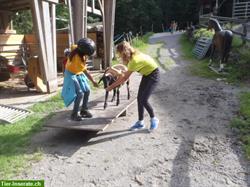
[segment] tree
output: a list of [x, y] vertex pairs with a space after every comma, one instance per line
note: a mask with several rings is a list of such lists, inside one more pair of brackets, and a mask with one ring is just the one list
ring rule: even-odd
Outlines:
[[199, 1], [195, 0], [177, 0], [179, 1], [173, 0], [118, 0], [116, 7], [115, 34], [126, 32], [130, 30], [134, 32], [140, 32], [140, 26], [144, 32], [152, 31], [152, 25], [155, 32], [162, 32], [162, 23], [164, 26], [169, 25], [171, 21], [175, 20], [181, 28], [185, 28], [187, 22], [191, 22], [196, 23], [199, 17]]
[[26, 11], [21, 11], [16, 13], [13, 17], [13, 26], [17, 33], [18, 34], [28, 34], [32, 33], [33, 24], [32, 22], [31, 11], [29, 10], [24, 10]]
[[115, 29], [115, 33], [121, 33], [131, 31], [136, 32], [140, 32], [140, 27], [145, 32], [152, 31], [152, 25], [154, 25], [154, 28], [155, 32], [159, 32], [161, 27], [162, 15], [162, 11], [157, 3], [157, 1], [153, 0], [120, 0], [118, 1], [117, 2], [116, 8]]

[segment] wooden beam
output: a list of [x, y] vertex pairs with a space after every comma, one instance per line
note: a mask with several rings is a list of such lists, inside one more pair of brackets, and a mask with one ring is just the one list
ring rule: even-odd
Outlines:
[[54, 68], [55, 72], [53, 73], [57, 74], [57, 50], [56, 35], [56, 6], [57, 5], [53, 4], [51, 6], [51, 16], [52, 28], [51, 26], [52, 30], [52, 46], [53, 50], [54, 62]]
[[103, 68], [109, 67], [111, 66], [112, 56], [113, 40], [114, 28], [115, 14], [115, 10], [116, 0], [107, 0], [103, 1], [103, 8], [104, 12], [103, 17], [103, 22], [104, 30], [103, 28], [104, 34], [104, 62], [105, 62], [104, 66], [106, 66]]
[[102, 16], [104, 13], [104, 8], [103, 1], [99, 0], [98, 0], [100, 9]]
[[39, 53], [39, 59], [40, 65], [42, 72], [43, 82], [46, 84], [47, 88], [47, 92], [51, 93], [57, 90], [57, 76], [55, 56], [54, 50], [55, 44], [53, 36], [56, 32], [52, 28], [56, 29], [51, 20], [55, 21], [55, 17], [51, 19], [51, 15], [54, 15], [53, 11], [56, 9], [50, 10], [50, 4], [46, 1], [33, 0], [32, 3], [32, 10], [36, 31], [37, 37], [39, 41], [40, 48]]
[[74, 37], [74, 33], [73, 20], [72, 5], [71, 0], [67, 0], [67, 4], [69, 11], [69, 46], [70, 46], [75, 43]]
[[55, 41], [53, 41], [53, 34], [51, 16], [50, 6], [49, 2], [45, 1], [43, 1], [42, 4], [42, 8], [43, 24], [45, 48], [46, 49], [47, 61], [43, 63], [44, 69], [45, 69], [46, 77], [47, 77], [46, 82], [48, 90], [49, 93], [53, 92], [57, 90], [57, 74], [56, 63], [54, 53], [54, 49], [53, 49]]
[[30, 8], [30, 0], [21, 0], [17, 1], [5, 0], [0, 0], [1, 8], [3, 10], [16, 11]]
[[59, 2], [59, 0], [42, 0], [45, 1], [49, 3], [58, 4]]
[[97, 15], [101, 16], [102, 14], [103, 13], [99, 10], [94, 8], [94, 10], [92, 7], [88, 6], [87, 8], [87, 12], [90, 12]]
[[88, 36], [87, 35], [87, 0], [73, 0], [71, 1], [72, 7], [73, 17], [74, 23], [73, 21], [74, 33], [74, 40], [75, 42], [79, 40], [80, 38]]
[[[39, 61], [43, 63], [46, 62], [47, 62], [47, 58], [45, 46], [43, 31], [42, 21], [41, 11], [40, 13], [41, 7], [41, 2], [38, 0], [33, 0], [32, 2], [31, 0], [32, 6], [33, 22], [35, 25], [35, 29], [38, 41], [40, 46], [39, 51]], [[43, 76], [43, 80], [47, 80], [47, 73], [45, 71], [43, 64], [40, 64], [40, 65], [42, 72]]]

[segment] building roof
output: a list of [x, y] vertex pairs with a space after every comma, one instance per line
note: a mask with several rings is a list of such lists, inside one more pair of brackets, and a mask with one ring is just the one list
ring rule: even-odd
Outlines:
[[[32, 0], [0, 0], [0, 11], [11, 11], [15, 12], [21, 10], [29, 9], [30, 8], [30, 4]], [[57, 0], [45, 0], [45, 1], [53, 3], [58, 3], [62, 1], [60, 0], [61, 1]]]
[[13, 0], [0, 0], [0, 11], [11, 11], [15, 12], [19, 10], [22, 10], [30, 8], [30, 0], [17, 0], [19, 1]]

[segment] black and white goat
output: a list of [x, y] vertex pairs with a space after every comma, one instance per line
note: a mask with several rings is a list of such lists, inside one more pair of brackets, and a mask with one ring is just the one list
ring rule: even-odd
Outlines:
[[[119, 64], [117, 64], [111, 67], [112, 68], [107, 68], [105, 71], [98, 84], [102, 81], [103, 81], [104, 89], [105, 89], [112, 84], [121, 76], [123, 76], [123, 73], [127, 71], [127, 67], [125, 65]], [[116, 105], [118, 106], [120, 103], [120, 86], [119, 86], [113, 89], [113, 95], [111, 101], [112, 103], [115, 99], [115, 95], [116, 97]], [[129, 80], [126, 81], [127, 89], [127, 98], [129, 101], [130, 97]], [[107, 102], [109, 93], [107, 90], [105, 93], [104, 109], [106, 109], [107, 105]]]

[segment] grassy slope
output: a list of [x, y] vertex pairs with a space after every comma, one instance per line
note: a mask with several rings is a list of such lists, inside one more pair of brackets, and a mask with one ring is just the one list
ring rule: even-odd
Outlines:
[[13, 124], [0, 124], [0, 178], [5, 179], [11, 178], [14, 175], [18, 173], [24, 169], [28, 167], [28, 161], [39, 161], [42, 157], [42, 153], [39, 147], [34, 149], [36, 150], [31, 150], [29, 147], [32, 135], [40, 130], [45, 122], [53, 113], [55, 111], [63, 107], [63, 103], [59, 94], [48, 101], [43, 102], [36, 104], [29, 109], [34, 112], [28, 117]]

